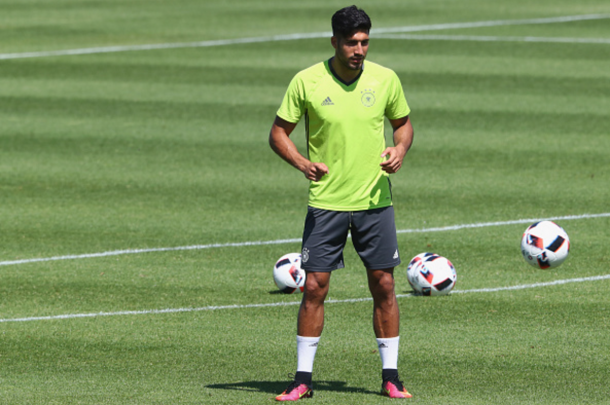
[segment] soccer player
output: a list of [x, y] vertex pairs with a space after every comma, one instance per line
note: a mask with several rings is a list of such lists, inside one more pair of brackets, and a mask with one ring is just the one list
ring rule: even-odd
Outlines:
[[[382, 364], [382, 393], [392, 398], [411, 398], [400, 380], [397, 369], [399, 337], [399, 311], [394, 288], [393, 270], [400, 262], [389, 177], [400, 169], [413, 140], [413, 129], [409, 119], [409, 110], [398, 76], [391, 70], [365, 60], [369, 45], [370, 18], [362, 9], [352, 6], [337, 11], [332, 18], [334, 56], [298, 73], [290, 83], [271, 129], [269, 139], [271, 148], [283, 159], [302, 172], [310, 182], [308, 208], [302, 240], [302, 267], [307, 273], [305, 289], [298, 315], [297, 328], [297, 370], [294, 380], [283, 393], [275, 398], [279, 401], [290, 401], [313, 396], [312, 375], [314, 359], [324, 322], [324, 301], [329, 289], [331, 272], [344, 267], [343, 252], [349, 231], [355, 248], [367, 270], [369, 288], [373, 299], [373, 324]], [[307, 157], [300, 154], [289, 136], [304, 116], [308, 150]], [[388, 118], [393, 130], [393, 146], [385, 147], [384, 117]]]

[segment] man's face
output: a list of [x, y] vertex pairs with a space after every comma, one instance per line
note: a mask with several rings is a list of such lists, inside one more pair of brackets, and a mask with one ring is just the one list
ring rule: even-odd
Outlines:
[[355, 31], [352, 35], [345, 38], [332, 36], [331, 42], [336, 51], [335, 56], [339, 63], [346, 68], [350, 70], [360, 70], [368, 51], [369, 39], [368, 33], [361, 31]]

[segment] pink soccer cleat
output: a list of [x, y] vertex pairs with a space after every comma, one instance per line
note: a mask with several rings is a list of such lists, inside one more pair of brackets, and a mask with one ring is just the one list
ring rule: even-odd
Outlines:
[[382, 383], [382, 395], [385, 395], [391, 398], [411, 398], [412, 396], [406, 389], [403, 385], [401, 381], [399, 380], [398, 376], [393, 378]]
[[282, 394], [278, 395], [275, 399], [278, 401], [295, 401], [299, 400], [303, 398], [309, 398], [313, 396], [313, 392], [312, 387], [308, 385], [297, 381], [293, 381]]

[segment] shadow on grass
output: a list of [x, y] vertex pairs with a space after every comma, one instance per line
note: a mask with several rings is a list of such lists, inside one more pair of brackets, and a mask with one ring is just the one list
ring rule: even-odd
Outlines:
[[[207, 388], [253, 392], [257, 392], [268, 393], [277, 395], [287, 388], [290, 381], [284, 380], [286, 381], [251, 381], [223, 384], [216, 384], [208, 385]], [[362, 388], [348, 386], [345, 381], [314, 381], [313, 386], [314, 391], [327, 391], [349, 393], [372, 394], [379, 394], [379, 391], [372, 391]]]
[[286, 294], [277, 289], [275, 290], [273, 290], [269, 291], [269, 294], [272, 295], [289, 295], [287, 294]]

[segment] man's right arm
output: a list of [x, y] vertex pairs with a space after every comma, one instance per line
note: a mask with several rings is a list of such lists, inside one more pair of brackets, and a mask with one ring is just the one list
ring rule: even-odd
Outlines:
[[287, 162], [302, 172], [308, 180], [319, 181], [324, 175], [328, 173], [328, 167], [323, 163], [314, 163], [310, 161], [301, 154], [299, 152], [294, 143], [289, 137], [297, 124], [286, 121], [277, 115], [272, 126], [269, 137], [269, 143], [274, 152]]

